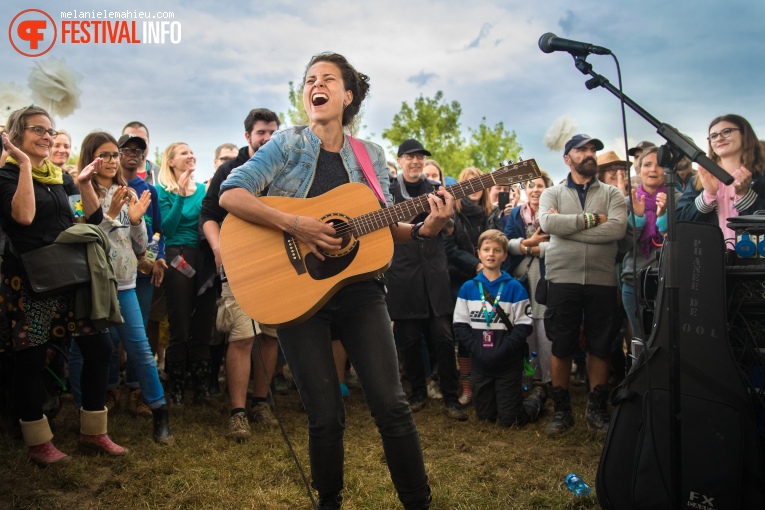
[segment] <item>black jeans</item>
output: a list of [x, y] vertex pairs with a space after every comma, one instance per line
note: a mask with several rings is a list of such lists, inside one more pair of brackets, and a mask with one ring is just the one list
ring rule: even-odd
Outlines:
[[[15, 365], [13, 381], [14, 389], [13, 393], [16, 412], [22, 421], [36, 421], [43, 417], [42, 406], [44, 397], [42, 383], [42, 374], [45, 369], [47, 345], [43, 345], [23, 349], [15, 353]], [[108, 333], [98, 333], [91, 335], [74, 337], [84, 359], [80, 381], [82, 389], [82, 408], [89, 411], [100, 411], [104, 409], [105, 394], [107, 385], [109, 362], [112, 350], [111, 340]]]
[[196, 295], [204, 282], [200, 279], [202, 259], [199, 248], [172, 246], [166, 249], [168, 265], [181, 252], [185, 259], [197, 272], [194, 277], [189, 278], [171, 266], [165, 272], [163, 284], [168, 314], [169, 328], [169, 344], [166, 355], [166, 362], [172, 364], [184, 364], [188, 361], [193, 362], [206, 361], [210, 360], [209, 344], [214, 323], [216, 293], [214, 287], [208, 289], [200, 296]]
[[396, 320], [397, 332], [403, 347], [406, 375], [412, 387], [412, 394], [427, 395], [427, 392], [420, 340], [421, 336], [425, 330], [429, 329], [435, 352], [439, 373], [439, 385], [444, 398], [444, 402], [447, 406], [457, 401], [458, 374], [454, 349], [454, 341], [452, 331], [452, 316], [437, 316], [426, 319], [404, 320]]
[[278, 330], [278, 337], [308, 415], [309, 427], [309, 453], [314, 487], [320, 494], [337, 492], [343, 488], [343, 480], [345, 412], [331, 346], [333, 335], [340, 339], [356, 371], [363, 388], [367, 403], [382, 439], [384, 452], [393, 483], [400, 499], [405, 505], [423, 501], [429, 493], [419, 436], [399, 379], [396, 352], [382, 287], [374, 281], [364, 281], [344, 287], [313, 316], [298, 326]]

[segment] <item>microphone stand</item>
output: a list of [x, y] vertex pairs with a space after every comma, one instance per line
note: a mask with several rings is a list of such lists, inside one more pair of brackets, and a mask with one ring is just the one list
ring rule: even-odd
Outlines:
[[575, 65], [580, 72], [592, 77], [584, 83], [589, 91], [597, 87], [603, 87], [627, 105], [635, 112], [657, 129], [657, 133], [668, 142], [660, 148], [657, 158], [658, 163], [664, 167], [667, 196], [668, 231], [662, 250], [666, 261], [665, 278], [665, 297], [668, 303], [669, 349], [670, 443], [670, 508], [682, 508], [681, 479], [681, 359], [679, 341], [679, 293], [677, 249], [674, 233], [676, 219], [675, 180], [674, 166], [685, 155], [702, 166], [725, 184], [730, 184], [734, 181], [731, 176], [706, 156], [703, 151], [668, 124], [661, 122], [616, 88], [603, 76], [594, 72], [590, 63], [586, 61], [586, 56], [574, 55]]

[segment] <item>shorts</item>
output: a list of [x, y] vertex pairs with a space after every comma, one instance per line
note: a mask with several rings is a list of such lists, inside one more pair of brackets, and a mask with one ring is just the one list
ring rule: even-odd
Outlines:
[[613, 316], [618, 305], [617, 298], [617, 287], [613, 286], [570, 284], [549, 282], [548, 300], [545, 312], [544, 324], [548, 339], [552, 342], [552, 354], [558, 358], [566, 358], [573, 355], [579, 346], [580, 328], [583, 324], [585, 342], [585, 351], [599, 358], [609, 359], [611, 350], [611, 333]]
[[[218, 308], [216, 320], [216, 330], [227, 335], [228, 342], [233, 342], [247, 339], [254, 338], [257, 333], [276, 338], [276, 329], [260, 325], [249, 317], [241, 308], [237, 302], [229, 286], [228, 282], [223, 282], [221, 297], [218, 301]], [[256, 328], [253, 330], [253, 323]]]

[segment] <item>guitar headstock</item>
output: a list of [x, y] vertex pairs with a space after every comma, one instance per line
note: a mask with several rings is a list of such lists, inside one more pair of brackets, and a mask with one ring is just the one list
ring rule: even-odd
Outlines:
[[518, 183], [523, 183], [541, 177], [540, 169], [533, 158], [516, 163], [503, 166], [490, 173], [495, 185], [510, 185]]

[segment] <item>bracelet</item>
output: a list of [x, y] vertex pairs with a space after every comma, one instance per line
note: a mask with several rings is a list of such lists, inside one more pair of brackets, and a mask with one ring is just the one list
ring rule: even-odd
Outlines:
[[294, 232], [297, 226], [299, 218], [300, 217], [296, 215], [295, 220], [289, 234], [290, 236], [294, 235]]
[[600, 216], [601, 215], [597, 214], [595, 215], [594, 216], [594, 226], [596, 226], [600, 225]]
[[423, 222], [421, 222], [412, 225], [410, 235], [412, 239], [420, 243], [424, 243], [430, 240], [432, 238], [421, 236], [419, 233], [420, 229], [423, 225]]

